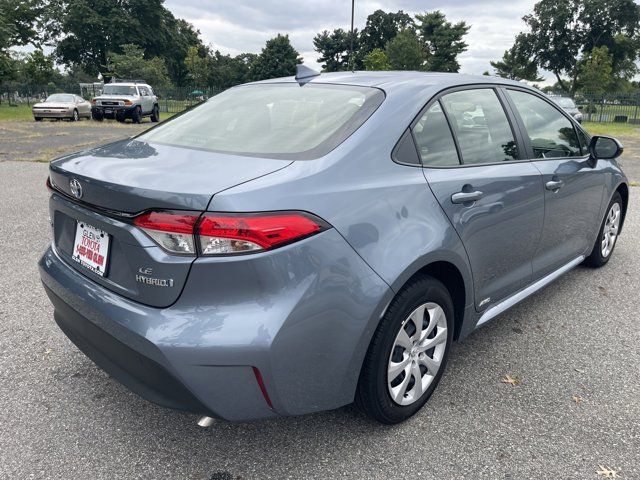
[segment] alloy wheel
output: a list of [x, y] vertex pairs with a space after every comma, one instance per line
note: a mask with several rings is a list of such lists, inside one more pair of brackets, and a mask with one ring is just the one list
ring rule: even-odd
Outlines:
[[613, 203], [611, 206], [607, 215], [603, 229], [601, 241], [601, 253], [604, 258], [607, 258], [611, 253], [614, 247], [618, 234], [621, 215], [620, 203]]
[[412, 312], [402, 324], [390, 352], [387, 373], [388, 390], [394, 402], [403, 406], [409, 405], [420, 399], [432, 382], [441, 366], [446, 348], [448, 333], [446, 315], [441, 306], [432, 302], [428, 302], [421, 305]]

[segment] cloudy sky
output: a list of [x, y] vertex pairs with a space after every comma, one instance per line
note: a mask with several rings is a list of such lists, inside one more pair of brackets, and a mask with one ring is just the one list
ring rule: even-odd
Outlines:
[[[254, 52], [259, 53], [265, 41], [279, 33], [288, 33], [294, 46], [304, 58], [305, 64], [315, 68], [317, 55], [313, 48], [312, 40], [315, 34], [326, 29], [349, 28], [351, 4], [350, 0], [166, 0], [165, 4], [176, 16], [187, 20], [200, 30], [203, 40], [222, 52], [234, 55], [243, 52]], [[489, 61], [500, 58], [505, 49], [511, 46], [515, 35], [524, 28], [522, 16], [532, 11], [535, 0], [436, 0], [428, 1], [406, 0], [355, 0], [355, 22], [358, 29], [364, 27], [367, 15], [378, 9], [389, 11], [403, 10], [411, 14], [439, 9], [452, 21], [466, 20], [472, 27], [466, 38], [469, 48], [460, 58], [462, 73], [480, 74], [490, 68]]]

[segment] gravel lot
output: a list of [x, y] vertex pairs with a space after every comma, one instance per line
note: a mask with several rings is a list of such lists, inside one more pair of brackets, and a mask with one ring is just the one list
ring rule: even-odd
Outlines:
[[[143, 478], [148, 479], [383, 478], [597, 479], [600, 465], [616, 470], [620, 479], [640, 478], [640, 338], [638, 296], [640, 289], [640, 210], [635, 187], [625, 229], [609, 265], [597, 271], [580, 267], [475, 333], [463, 343], [454, 345], [451, 361], [439, 387], [424, 411], [403, 425], [385, 428], [369, 421], [351, 407], [315, 415], [246, 424], [217, 423], [207, 430], [196, 427], [195, 416], [161, 409], [135, 396], [98, 369], [67, 340], [52, 320], [52, 310], [39, 282], [36, 263], [50, 239], [47, 217], [46, 163], [0, 161], [0, 374], [0, 478], [15, 479], [35, 478], [88, 479]], [[33, 134], [51, 144], [47, 123], [33, 126]], [[0, 148], [17, 155], [18, 147], [0, 138]], [[522, 381], [517, 387], [500, 382], [506, 373]], [[76, 130], [91, 129], [90, 140], [95, 140], [99, 132], [82, 125]], [[635, 154], [626, 161], [635, 172]], [[80, 138], [75, 129], [66, 137]]]

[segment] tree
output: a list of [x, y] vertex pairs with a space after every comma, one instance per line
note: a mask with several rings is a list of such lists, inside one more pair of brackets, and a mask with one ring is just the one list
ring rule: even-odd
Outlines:
[[526, 49], [526, 45], [524, 42], [524, 35], [520, 34], [516, 39], [515, 43], [510, 49], [505, 51], [501, 60], [489, 62], [494, 69], [496, 75], [505, 78], [516, 80], [525, 80], [539, 82], [545, 80], [538, 75], [538, 68], [535, 61], [531, 59], [531, 55]]
[[48, 6], [48, 3], [42, 0], [0, 0], [0, 23], [10, 27], [0, 34], [0, 49], [15, 46], [19, 46], [31, 44], [37, 47], [41, 47], [41, 43], [38, 33], [38, 27], [41, 26], [43, 13]]
[[53, 81], [58, 73], [54, 66], [54, 61], [52, 55], [45, 55], [42, 50], [36, 50], [26, 56], [23, 69], [23, 74], [26, 82], [35, 85], [45, 85]]
[[414, 22], [411, 16], [401, 10], [395, 13], [390, 12], [388, 13], [381, 10], [377, 10], [368, 16], [365, 27], [360, 34], [361, 52], [362, 56], [375, 49], [384, 49], [389, 41], [391, 40], [401, 31], [414, 28]]
[[427, 59], [427, 68], [429, 71], [450, 72], [458, 72], [460, 66], [457, 60], [457, 56], [467, 50], [468, 45], [464, 42], [463, 37], [468, 33], [470, 26], [463, 21], [453, 24], [447, 21], [445, 15], [441, 12], [437, 10], [436, 11], [427, 13], [420, 15], [416, 15], [417, 25], [417, 29], [420, 39], [424, 45]]
[[133, 1], [111, 0], [59, 0], [53, 3], [48, 13], [47, 34], [48, 39], [56, 43], [55, 53], [58, 60], [70, 67], [79, 67], [93, 75], [106, 70], [108, 53], [123, 54], [122, 45], [131, 44], [139, 46], [145, 53], [147, 59], [158, 57], [163, 58], [173, 80], [179, 84], [185, 80], [187, 72], [184, 60], [190, 46], [203, 47], [198, 37], [198, 32], [189, 24], [183, 20], [176, 19], [163, 5], [163, 0], [139, 0]]
[[563, 90], [574, 94], [579, 85], [578, 79], [582, 59], [587, 58], [592, 50], [597, 47], [606, 46], [612, 57], [612, 76], [629, 79], [637, 72], [636, 61], [640, 48], [638, 33], [640, 29], [640, 7], [632, 0], [541, 0], [535, 6], [532, 14], [526, 15], [523, 19], [529, 30], [521, 34], [521, 40], [530, 50], [530, 58], [538, 67], [552, 72]]
[[[325, 30], [314, 37], [313, 41], [315, 49], [320, 55], [318, 62], [322, 64], [323, 71], [331, 72], [348, 70], [351, 66], [350, 60], [351, 36], [351, 32], [347, 32], [342, 29], [336, 29], [331, 32]], [[360, 50], [360, 37], [357, 30], [354, 30], [353, 41], [354, 54]]]
[[612, 75], [613, 65], [613, 58], [606, 46], [602, 46], [593, 48], [587, 57], [581, 61], [578, 79], [581, 87], [585, 92], [594, 93], [602, 93], [606, 91], [613, 80]]
[[400, 32], [391, 40], [387, 43], [386, 50], [386, 55], [388, 58], [389, 66], [394, 70], [422, 70], [424, 67], [424, 55], [421, 43], [414, 31], [406, 29]]
[[210, 63], [208, 55], [201, 56], [198, 48], [194, 46], [189, 47], [187, 55], [184, 61], [191, 83], [196, 86], [203, 86], [208, 84], [209, 78]]
[[373, 71], [381, 71], [390, 70], [391, 66], [387, 55], [384, 50], [376, 48], [370, 52], [364, 57], [363, 62], [365, 70]]
[[251, 80], [259, 80], [295, 75], [296, 71], [296, 65], [302, 63], [302, 59], [291, 44], [288, 35], [283, 35], [279, 34], [275, 37], [267, 41], [265, 46], [260, 53], [251, 66]]
[[116, 78], [143, 79], [154, 87], [160, 87], [168, 85], [170, 82], [164, 59], [156, 57], [147, 60], [144, 56], [144, 51], [136, 45], [130, 44], [125, 44], [121, 46], [123, 54], [113, 53], [108, 54], [108, 63], [109, 69]]

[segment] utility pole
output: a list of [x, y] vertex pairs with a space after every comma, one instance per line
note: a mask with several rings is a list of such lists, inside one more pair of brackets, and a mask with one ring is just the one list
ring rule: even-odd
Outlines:
[[354, 53], [353, 49], [354, 39], [354, 18], [355, 0], [352, 0], [351, 18], [350, 41], [350, 48], [349, 61], [352, 72], [354, 71]]

